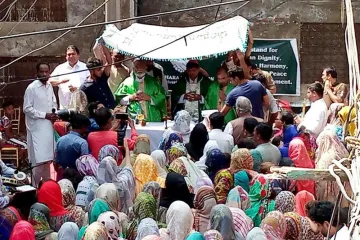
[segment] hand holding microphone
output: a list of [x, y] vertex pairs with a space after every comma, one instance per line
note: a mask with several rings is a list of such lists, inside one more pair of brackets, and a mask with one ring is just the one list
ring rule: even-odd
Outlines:
[[51, 121], [51, 122], [55, 122], [58, 118], [58, 115], [56, 114], [56, 110], [54, 107], [52, 110], [52, 113], [46, 113], [46, 114], [45, 118]]

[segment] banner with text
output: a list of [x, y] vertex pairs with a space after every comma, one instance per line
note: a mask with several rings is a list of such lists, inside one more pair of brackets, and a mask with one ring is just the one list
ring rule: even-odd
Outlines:
[[[300, 96], [300, 70], [298, 52], [296, 39], [254, 39], [254, 44], [250, 58], [252, 63], [256, 64], [261, 69], [270, 72], [277, 86], [277, 91], [276, 95], [287, 95]], [[158, 63], [162, 65], [170, 89], [171, 89], [186, 69], [186, 65], [187, 61], [159, 61]], [[208, 72], [212, 80], [216, 79], [216, 70], [226, 58], [226, 54], [215, 58], [210, 58], [199, 61], [202, 68]]]

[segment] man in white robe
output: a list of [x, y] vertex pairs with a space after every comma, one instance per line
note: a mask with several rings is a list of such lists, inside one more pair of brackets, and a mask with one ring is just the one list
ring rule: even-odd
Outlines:
[[32, 170], [33, 174], [32, 185], [37, 186], [41, 179], [50, 179], [50, 166], [51, 162], [54, 158], [55, 144], [53, 125], [53, 121], [57, 120], [57, 114], [52, 113], [52, 109], [57, 108], [56, 99], [54, 94], [52, 85], [48, 81], [50, 74], [50, 68], [48, 64], [41, 63], [36, 66], [38, 80], [33, 81], [27, 88], [25, 92], [23, 109], [25, 116], [25, 120], [27, 132], [28, 152], [29, 161], [34, 169]]

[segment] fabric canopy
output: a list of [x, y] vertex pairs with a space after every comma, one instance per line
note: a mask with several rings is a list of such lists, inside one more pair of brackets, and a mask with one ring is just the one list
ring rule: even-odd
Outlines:
[[[152, 25], [148, 25], [136, 23], [125, 29], [120, 31], [115, 25], [107, 25], [105, 31], [98, 40], [105, 43], [108, 47], [115, 49], [124, 54], [134, 56], [140, 56], [145, 59], [170, 60], [198, 59], [225, 54], [230, 51], [238, 49], [245, 51], [247, 46], [248, 22], [245, 18], [238, 16], [226, 20], [220, 21], [167, 46], [151, 52], [153, 50], [183, 36], [200, 29], [207, 25], [180, 28], [176, 27], [165, 27]], [[142, 55], [148, 52], [148, 54]]]

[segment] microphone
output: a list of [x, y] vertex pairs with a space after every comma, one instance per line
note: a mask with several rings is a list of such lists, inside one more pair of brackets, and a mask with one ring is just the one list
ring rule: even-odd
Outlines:
[[52, 108], [52, 113], [55, 114], [56, 113], [56, 109], [54, 108]]

